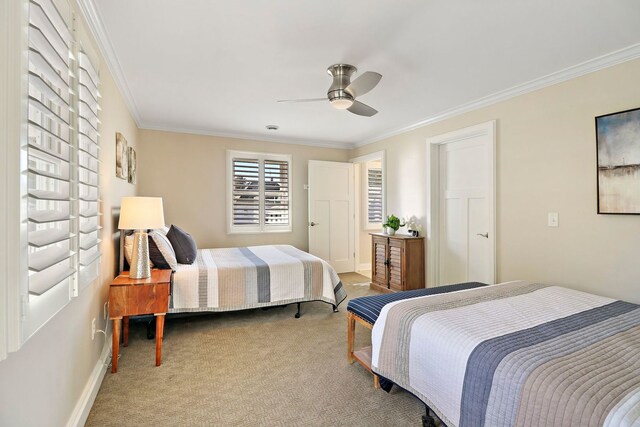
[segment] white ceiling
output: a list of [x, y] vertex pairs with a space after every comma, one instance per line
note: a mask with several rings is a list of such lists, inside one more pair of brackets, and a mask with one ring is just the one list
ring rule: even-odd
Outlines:
[[[359, 145], [441, 117], [632, 58], [640, 57], [640, 2], [636, 0], [547, 0], [525, 1], [501, 0], [404, 0], [400, 1], [342, 0], [254, 0], [232, 1], [191, 0], [80, 0], [119, 85], [140, 127], [346, 147]], [[373, 91], [358, 99], [381, 111], [371, 119], [334, 109], [327, 103], [276, 104], [277, 99], [324, 97], [331, 82], [325, 68], [336, 62], [354, 64], [361, 72], [369, 70], [381, 73], [384, 77]], [[277, 132], [265, 130], [267, 123], [281, 126]]]

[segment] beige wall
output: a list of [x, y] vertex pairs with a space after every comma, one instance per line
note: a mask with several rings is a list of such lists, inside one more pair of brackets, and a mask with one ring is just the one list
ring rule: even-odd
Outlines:
[[[106, 329], [102, 315], [104, 302], [108, 300], [108, 285], [114, 277], [116, 265], [113, 235], [115, 229], [112, 214], [114, 207], [119, 206], [121, 196], [135, 195], [137, 187], [115, 177], [115, 131], [123, 133], [131, 146], [137, 147], [138, 131], [109, 72], [105, 62], [101, 60], [99, 67], [101, 78], [101, 153], [102, 213], [102, 268], [100, 278], [86, 289], [25, 343], [22, 348], [0, 363], [0, 426], [59, 426], [66, 425], [87, 384], [103, 350], [105, 340], [103, 335], [96, 334], [95, 341], [91, 340], [91, 319], [97, 318], [97, 329]], [[85, 30], [82, 40], [86, 49], [98, 52]]]
[[[160, 196], [164, 198], [165, 221], [169, 224], [173, 223], [183, 228], [195, 238], [199, 248], [244, 246], [266, 244], [290, 244], [304, 250], [308, 249], [307, 204], [307, 193], [303, 185], [307, 183], [307, 165], [309, 160], [348, 161], [348, 151], [344, 150], [208, 136], [147, 130], [140, 130], [138, 162], [139, 194], [146, 196]], [[292, 233], [226, 234], [226, 153], [227, 149], [292, 155], [292, 196], [293, 226]]]
[[[386, 149], [387, 183], [387, 211], [400, 216], [416, 215], [424, 225], [426, 198], [426, 138], [490, 120], [497, 119], [497, 269], [499, 281], [522, 279], [563, 285], [608, 296], [640, 303], [640, 216], [596, 215], [596, 150], [594, 116], [640, 107], [640, 87], [637, 83], [640, 72], [640, 60], [636, 60], [546, 88], [353, 150], [349, 155], [353, 157]], [[559, 225], [556, 229], [547, 227], [547, 212], [559, 212]]]

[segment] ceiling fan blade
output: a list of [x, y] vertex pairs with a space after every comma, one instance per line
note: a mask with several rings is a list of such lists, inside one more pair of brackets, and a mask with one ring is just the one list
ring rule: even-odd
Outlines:
[[363, 116], [370, 117], [378, 113], [378, 111], [371, 107], [365, 104], [358, 101], [354, 101], [352, 105], [347, 110], [355, 114]]
[[357, 78], [346, 87], [345, 91], [352, 95], [355, 98], [363, 95], [371, 90], [378, 84], [382, 77], [382, 75], [375, 72], [367, 71]]
[[280, 103], [286, 102], [290, 102], [294, 103], [301, 102], [312, 102], [321, 101], [325, 101], [329, 100], [325, 97], [323, 98], [303, 99], [282, 100], [280, 100], [276, 101]]

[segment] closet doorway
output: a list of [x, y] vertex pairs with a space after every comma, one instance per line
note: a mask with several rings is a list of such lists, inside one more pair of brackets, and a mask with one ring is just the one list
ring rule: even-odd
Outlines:
[[371, 265], [371, 237], [369, 233], [382, 231], [382, 225], [386, 218], [386, 196], [385, 151], [379, 151], [366, 155], [357, 157], [349, 160], [354, 164], [355, 184], [355, 232], [354, 241], [356, 271], [370, 277]]

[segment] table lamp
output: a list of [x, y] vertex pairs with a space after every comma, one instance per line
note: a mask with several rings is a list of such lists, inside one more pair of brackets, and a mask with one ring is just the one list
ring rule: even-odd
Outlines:
[[164, 219], [162, 198], [156, 197], [123, 197], [121, 201], [121, 208], [118, 228], [121, 230], [135, 230], [132, 256], [130, 268], [129, 277], [134, 278], [148, 278], [151, 274], [150, 268], [149, 251], [147, 229], [155, 229], [164, 227]]

